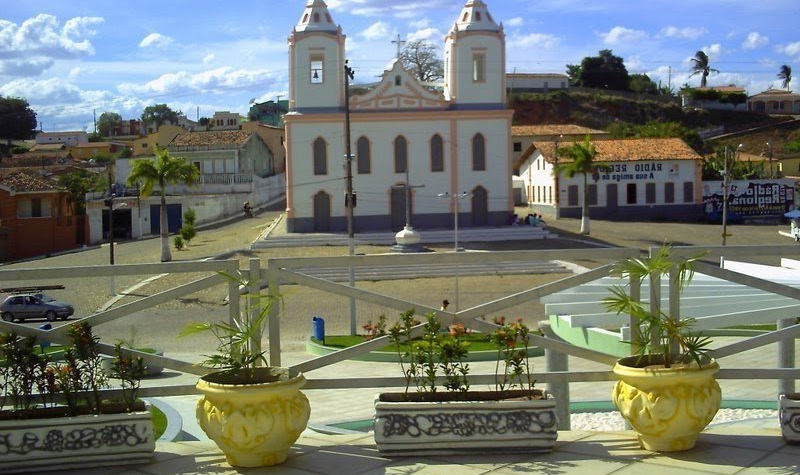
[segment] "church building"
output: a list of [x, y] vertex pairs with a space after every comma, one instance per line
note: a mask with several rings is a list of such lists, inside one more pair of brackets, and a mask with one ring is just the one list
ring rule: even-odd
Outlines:
[[[513, 111], [506, 108], [505, 59], [505, 37], [502, 24], [496, 23], [483, 0], [468, 0], [444, 40], [444, 88], [436, 91], [423, 84], [395, 58], [376, 86], [359, 95], [350, 95], [353, 186], [357, 197], [354, 213], [354, 231], [401, 229], [406, 222], [406, 186], [411, 185], [411, 224], [416, 228], [451, 228], [455, 203], [438, 195], [448, 192], [450, 197], [465, 192], [470, 195], [459, 203], [459, 226], [492, 226], [505, 224], [513, 208], [511, 188], [511, 124]], [[345, 36], [322, 0], [308, 0], [298, 23], [289, 36], [289, 113], [285, 115], [287, 158], [287, 222], [290, 232], [344, 231], [347, 227], [344, 196], [346, 183], [345, 110]]]

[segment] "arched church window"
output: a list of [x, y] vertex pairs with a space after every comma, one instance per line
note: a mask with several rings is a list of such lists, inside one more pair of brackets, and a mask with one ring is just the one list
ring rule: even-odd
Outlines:
[[397, 86], [401, 86], [402, 82], [401, 76], [399, 75], [398, 74], [395, 78], [395, 85]]
[[481, 15], [479, 11], [476, 11], [475, 14], [475, 21], [481, 21]]
[[466, 22], [467, 21], [469, 16], [469, 12], [465, 12], [462, 19], [462, 22]]
[[486, 168], [486, 160], [485, 139], [482, 134], [478, 133], [472, 139], [472, 153], [473, 171], [484, 171]]
[[405, 138], [399, 135], [394, 141], [394, 151], [395, 173], [405, 173], [408, 165], [407, 160], [407, 142]]
[[306, 13], [303, 18], [302, 23], [307, 23], [308, 21], [309, 15]]
[[315, 175], [327, 175], [327, 145], [325, 141], [322, 137], [318, 137], [313, 144], [313, 166]]
[[314, 22], [317, 23], [318, 23], [320, 19], [319, 14], [320, 13], [314, 13], [313, 16]]
[[444, 171], [444, 154], [442, 138], [438, 133], [431, 138], [430, 145], [431, 172], [440, 172]]
[[370, 141], [365, 137], [363, 136], [358, 139], [356, 147], [357, 151], [357, 174], [369, 174], [371, 170]]
[[332, 19], [329, 13], [326, 13], [326, 18], [329, 23], [332, 23]]

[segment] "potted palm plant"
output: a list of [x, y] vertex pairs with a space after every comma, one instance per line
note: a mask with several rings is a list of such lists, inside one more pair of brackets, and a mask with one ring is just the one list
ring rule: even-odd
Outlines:
[[[279, 464], [285, 461], [289, 449], [306, 427], [310, 413], [310, 406], [307, 398], [299, 389], [306, 383], [302, 373], [291, 374], [287, 368], [269, 367], [264, 352], [259, 350], [253, 340], [258, 337], [275, 299], [270, 296], [259, 294], [249, 294], [240, 319], [232, 324], [221, 322], [190, 323], [179, 336], [183, 337], [209, 331], [216, 337], [218, 344], [216, 353], [208, 356], [202, 365], [219, 369], [200, 378], [196, 388], [203, 394], [198, 403], [196, 413], [198, 423], [210, 439], [214, 440], [224, 453], [229, 465], [241, 467], [259, 467]], [[250, 283], [246, 280], [224, 273], [222, 274], [247, 288]], [[253, 319], [251, 309], [258, 309]]]
[[[422, 339], [412, 340], [412, 329], [419, 323], [414, 318], [414, 310], [401, 314], [400, 320], [390, 331], [390, 336], [395, 345], [406, 382], [405, 391], [400, 393], [381, 393], [376, 397], [374, 435], [378, 450], [384, 455], [468, 454], [478, 452], [546, 452], [553, 449], [557, 436], [556, 402], [546, 391], [534, 389], [527, 349], [530, 338], [529, 329], [519, 321], [500, 325], [491, 337], [497, 346], [498, 356], [494, 391], [471, 391], [468, 380], [469, 365], [464, 362], [467, 352], [463, 339], [466, 329], [460, 325], [449, 326], [449, 333], [441, 331], [441, 326], [434, 313], [427, 314]], [[438, 384], [443, 381], [444, 391], [438, 391]], [[417, 392], [409, 392], [411, 385], [416, 386]]]
[[[708, 356], [710, 338], [690, 332], [693, 319], [679, 319], [660, 310], [652, 311], [631, 296], [629, 290], [622, 286], [613, 286], [609, 297], [603, 299], [607, 309], [618, 314], [628, 314], [642, 326], [632, 325], [631, 345], [634, 355], [619, 360], [613, 370], [619, 379], [613, 390], [612, 400], [623, 416], [637, 433], [640, 444], [644, 449], [663, 452], [687, 450], [694, 447], [698, 434], [709, 424], [721, 405], [721, 392], [715, 376], [720, 366]], [[682, 291], [690, 282], [694, 272], [694, 263], [698, 257], [675, 259], [669, 246], [663, 246], [651, 257], [626, 259], [616, 266], [616, 274], [641, 282], [647, 277], [652, 288], [659, 289], [661, 276], [668, 276], [673, 266], [677, 266], [677, 284]], [[657, 299], [660, 292], [653, 292]]]
[[100, 390], [107, 387], [107, 376], [102, 370], [97, 338], [87, 323], [71, 325], [69, 333], [72, 344], [65, 349], [63, 362], [51, 361], [46, 353], [36, 353], [34, 338], [20, 337], [14, 333], [0, 335], [0, 351], [2, 358], [0, 375], [0, 472], [44, 471], [146, 463], [152, 458], [155, 447], [152, 413], [137, 396], [143, 365], [141, 359], [124, 356], [119, 348], [113, 366], [113, 376], [122, 382], [123, 402], [102, 399]]

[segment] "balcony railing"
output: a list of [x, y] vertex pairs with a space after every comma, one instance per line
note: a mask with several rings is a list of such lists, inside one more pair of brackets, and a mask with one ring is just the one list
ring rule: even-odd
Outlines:
[[213, 174], [201, 174], [199, 179], [198, 184], [203, 185], [219, 185], [242, 184], [252, 183], [253, 179], [253, 175], [248, 173], [215, 173]]

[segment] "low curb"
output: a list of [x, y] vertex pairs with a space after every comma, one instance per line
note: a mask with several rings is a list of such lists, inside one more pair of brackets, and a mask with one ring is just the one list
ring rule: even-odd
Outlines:
[[167, 442], [171, 442], [177, 440], [182, 431], [182, 418], [179, 412], [162, 400], [154, 398], [142, 398], [148, 403], [154, 406], [164, 413], [167, 419], [167, 426], [164, 433], [159, 437], [158, 441]]

